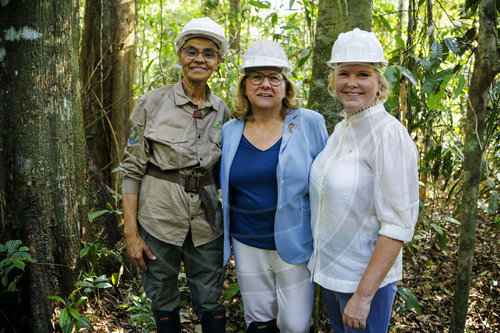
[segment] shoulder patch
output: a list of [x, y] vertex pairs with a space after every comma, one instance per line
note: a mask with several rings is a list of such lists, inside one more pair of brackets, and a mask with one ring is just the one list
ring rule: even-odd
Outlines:
[[134, 143], [135, 145], [138, 141], [137, 138], [138, 134], [138, 130], [137, 127], [132, 127], [130, 132], [130, 136], [128, 142], [133, 145]]

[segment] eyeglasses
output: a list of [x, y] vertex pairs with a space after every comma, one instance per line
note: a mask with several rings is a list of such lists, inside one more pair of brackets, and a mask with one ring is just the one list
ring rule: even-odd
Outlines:
[[273, 86], [276, 87], [280, 86], [283, 82], [285, 76], [279, 73], [271, 73], [267, 75], [264, 74], [259, 72], [253, 72], [246, 76], [249, 79], [250, 83], [257, 86], [258, 85], [262, 84], [265, 78], [268, 78], [269, 83]]
[[[185, 48], [181, 48], [182, 52], [187, 59], [192, 60], [196, 59], [198, 55], [200, 52], [199, 50], [193, 47], [189, 47]], [[203, 57], [206, 61], [212, 61], [219, 57], [219, 53], [213, 49], [209, 48], [204, 50], [201, 53]]]

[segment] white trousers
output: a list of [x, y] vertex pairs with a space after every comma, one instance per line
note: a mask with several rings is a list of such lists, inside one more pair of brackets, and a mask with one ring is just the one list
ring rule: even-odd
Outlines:
[[276, 319], [279, 330], [283, 333], [305, 333], [309, 331], [314, 299], [314, 286], [310, 279], [310, 273], [307, 267], [307, 263], [299, 264], [290, 264], [281, 259], [277, 251], [261, 249], [246, 245], [233, 238], [233, 251], [240, 290], [244, 306], [244, 315], [247, 326], [252, 322], [265, 322]]

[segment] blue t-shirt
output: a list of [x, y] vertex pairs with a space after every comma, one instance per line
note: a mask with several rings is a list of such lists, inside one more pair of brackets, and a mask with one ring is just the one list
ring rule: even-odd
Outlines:
[[281, 144], [281, 138], [273, 146], [263, 151], [252, 145], [243, 135], [230, 170], [229, 179], [230, 201], [230, 229], [231, 235], [244, 244], [264, 249], [275, 250], [274, 229], [274, 223], [277, 201], [277, 181], [276, 172], [279, 151]]

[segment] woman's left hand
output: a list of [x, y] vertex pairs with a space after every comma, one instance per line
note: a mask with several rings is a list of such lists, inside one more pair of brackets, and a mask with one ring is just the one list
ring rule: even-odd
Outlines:
[[343, 319], [343, 324], [352, 329], [366, 329], [366, 320], [370, 311], [371, 301], [371, 297], [361, 296], [356, 291], [348, 302], [344, 310]]

